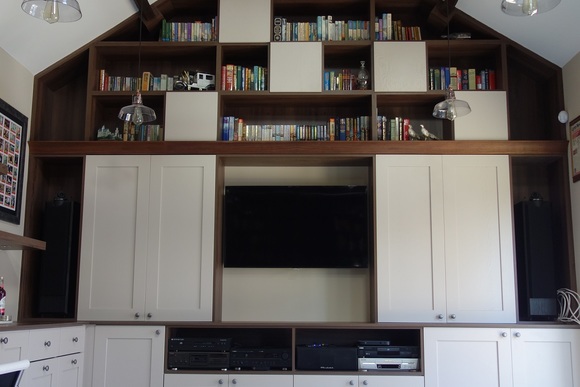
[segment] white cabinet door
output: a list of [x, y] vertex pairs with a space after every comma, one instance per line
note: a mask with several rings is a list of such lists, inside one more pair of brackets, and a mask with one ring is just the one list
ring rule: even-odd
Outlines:
[[29, 332], [27, 329], [22, 331], [8, 331], [0, 333], [0, 363], [8, 363], [23, 360], [29, 360], [28, 352]]
[[423, 92], [427, 91], [427, 51], [425, 42], [400, 42], [391, 41], [387, 42], [375, 42], [373, 47], [374, 51], [374, 66], [373, 71], [374, 81], [374, 90], [377, 92]]
[[424, 343], [425, 387], [512, 387], [511, 356], [509, 330], [490, 328], [424, 328]]
[[60, 353], [59, 342], [60, 344], [60, 328], [48, 328], [46, 329], [34, 329], [30, 330], [29, 341], [29, 359], [31, 362], [37, 360], [50, 358], [58, 356]]
[[427, 321], [442, 321], [436, 317], [446, 315], [445, 295], [445, 266], [444, 248], [442, 171], [441, 156], [388, 156], [376, 156], [376, 218], [378, 319], [383, 322], [388, 321], [406, 322]]
[[92, 387], [125, 387], [129, 386], [150, 387], [158, 387], [163, 385], [163, 372], [165, 328], [160, 326], [97, 326], [95, 330], [93, 373]]
[[366, 376], [359, 376], [359, 387], [424, 387], [424, 376], [404, 375], [368, 375]]
[[164, 387], [227, 387], [229, 382], [229, 374], [165, 374], [164, 379]]
[[58, 383], [58, 358], [51, 358], [32, 362], [31, 361], [30, 367], [23, 373], [23, 377], [20, 386], [23, 387], [60, 387]]
[[271, 10], [271, 0], [246, 0], [242, 1], [234, 0], [220, 0], [219, 27], [219, 41], [231, 43], [268, 42], [271, 40], [270, 30], [270, 23], [272, 19]]
[[165, 141], [215, 141], [218, 139], [218, 92], [205, 91], [201, 93], [193, 92], [171, 92], [165, 94], [165, 133], [164, 137]]
[[234, 375], [230, 374], [229, 379], [229, 387], [274, 387], [272, 386], [281, 387], [293, 387], [293, 383], [294, 383], [292, 375], [268, 375], [246, 374]]
[[147, 316], [150, 320], [212, 321], [212, 300], [213, 288], [215, 196], [215, 156], [153, 156], [151, 163], [151, 186], [149, 218], [149, 243], [148, 248], [146, 310]]
[[84, 358], [82, 353], [76, 353], [65, 356], [58, 357], [58, 374], [57, 378], [59, 387], [82, 387], [83, 383], [83, 376]]
[[576, 329], [512, 329], [511, 336], [513, 375], [514, 387], [543, 387], [547, 386], [570, 387], [580, 387], [580, 331]]
[[496, 90], [494, 91], [455, 91], [456, 98], [469, 102], [472, 112], [462, 117], [457, 117], [454, 121], [454, 136], [455, 140], [509, 140], [508, 123], [507, 94], [505, 91]]
[[60, 336], [59, 355], [66, 355], [76, 353], [84, 352], [85, 340], [85, 332], [86, 328], [83, 324], [83, 326], [66, 327], [60, 328]]
[[321, 92], [323, 83], [322, 78], [322, 46], [320, 42], [283, 42], [279, 43], [270, 43], [270, 92]]
[[318, 387], [322, 386], [329, 387], [349, 387], [358, 385], [358, 375], [350, 375], [294, 375], [294, 387]]
[[85, 162], [85, 180], [84, 191], [78, 304], [78, 320], [131, 320], [137, 314], [142, 315], [144, 311], [148, 229], [149, 179], [150, 156], [87, 156]]
[[515, 304], [515, 287], [512, 230], [512, 213], [508, 156], [443, 156], [443, 164], [446, 270], [447, 312], [448, 320], [458, 322], [501, 322], [510, 323], [516, 321]]

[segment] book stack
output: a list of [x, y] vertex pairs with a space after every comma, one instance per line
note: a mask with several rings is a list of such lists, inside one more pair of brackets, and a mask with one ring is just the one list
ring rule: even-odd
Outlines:
[[163, 128], [158, 124], [148, 124], [136, 125], [131, 122], [124, 122], [122, 137], [123, 141], [163, 141]]
[[162, 23], [159, 39], [160, 41], [171, 42], [195, 42], [216, 41], [218, 40], [217, 31], [217, 16], [209, 22], [196, 21], [194, 22], [168, 22], [164, 19]]
[[231, 64], [221, 66], [221, 90], [232, 91], [263, 91], [267, 90], [266, 86], [267, 70], [265, 67], [259, 66], [248, 67]]
[[356, 76], [353, 70], [349, 69], [338, 69], [334, 70], [326, 70], [324, 73], [324, 91], [335, 91], [352, 90], [356, 89]]
[[496, 90], [496, 75], [495, 70], [489, 69], [477, 70], [473, 68], [465, 69], [460, 69], [456, 67], [431, 67], [429, 70], [429, 90], [442, 90], [446, 89], [450, 86], [455, 90]]
[[332, 15], [326, 16], [317, 16], [316, 22], [293, 22], [281, 17], [274, 17], [273, 41], [336, 41], [359, 40], [370, 40], [370, 26], [369, 21], [361, 20], [334, 20]]
[[169, 76], [166, 74], [161, 74], [159, 77], [155, 76], [150, 72], [143, 72], [142, 77], [113, 76], [108, 74], [105, 69], [99, 70], [99, 80], [98, 91], [134, 91], [138, 90], [145, 91], [172, 91], [174, 82], [179, 77], [175, 76]]
[[394, 40], [403, 41], [418, 41], [422, 40], [421, 35], [421, 30], [419, 26], [403, 26], [401, 20], [393, 20], [391, 13], [384, 13], [380, 16], [375, 17], [375, 40], [380, 41]]
[[222, 140], [225, 141], [365, 141], [369, 139], [370, 116], [348, 117], [335, 117], [331, 118], [325, 123], [301, 124], [250, 124], [245, 122], [242, 118], [231, 116], [224, 116], [222, 123]]
[[[419, 139], [411, 134], [413, 129], [409, 118], [398, 116], [389, 118], [389, 117], [380, 114], [377, 118], [377, 141], [407, 141]], [[417, 135], [419, 135], [419, 130], [417, 130]]]

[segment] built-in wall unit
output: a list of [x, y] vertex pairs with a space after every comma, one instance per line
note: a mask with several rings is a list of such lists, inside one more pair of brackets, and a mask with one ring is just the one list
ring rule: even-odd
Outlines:
[[[550, 206], [552, 284], [558, 288], [576, 288], [568, 180], [566, 126], [558, 122], [557, 113], [564, 108], [561, 69], [454, 8], [439, 0], [311, 0], [183, 1], [161, 0], [144, 6], [143, 21], [138, 13], [35, 77], [30, 136], [25, 236], [41, 240], [45, 205], [59, 192], [80, 205], [77, 291], [72, 315], [41, 314], [36, 303], [41, 254], [33, 250], [23, 252], [19, 321], [26, 323], [74, 322], [95, 324], [87, 340], [92, 356], [85, 364], [85, 385], [170, 387], [236, 385], [327, 386], [547, 386], [546, 375], [562, 377], [559, 386], [580, 386], [577, 325], [557, 323], [555, 313], [529, 313], [538, 295], [518, 291], [529, 280], [516, 205], [533, 200]], [[140, 126], [117, 119], [120, 108], [130, 103], [140, 78], [143, 102], [156, 110], [157, 120]], [[449, 82], [456, 88], [456, 97], [469, 103], [473, 112], [452, 121], [432, 117], [433, 106], [444, 99]], [[444, 39], [448, 29], [464, 38]], [[118, 360], [130, 358], [130, 367]]]

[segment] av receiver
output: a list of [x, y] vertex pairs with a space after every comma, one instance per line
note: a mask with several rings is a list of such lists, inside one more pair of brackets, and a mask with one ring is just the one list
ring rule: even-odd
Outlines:
[[230, 352], [230, 368], [237, 370], [290, 370], [292, 367], [292, 357], [290, 348], [233, 348]]
[[229, 351], [231, 347], [232, 338], [170, 338], [169, 340], [168, 347], [169, 351], [188, 351], [211, 352]]
[[358, 346], [358, 358], [419, 358], [419, 346], [392, 346], [388, 345], [386, 346]]
[[167, 364], [168, 369], [177, 370], [214, 369], [219, 370], [226, 370], [229, 366], [229, 360], [230, 354], [227, 352], [205, 352], [173, 351], [168, 351]]

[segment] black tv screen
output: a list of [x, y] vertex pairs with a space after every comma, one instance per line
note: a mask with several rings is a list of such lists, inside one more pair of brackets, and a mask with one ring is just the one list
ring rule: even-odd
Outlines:
[[366, 186], [228, 186], [225, 190], [222, 246], [224, 267], [279, 268], [367, 268], [369, 261], [369, 194]]

